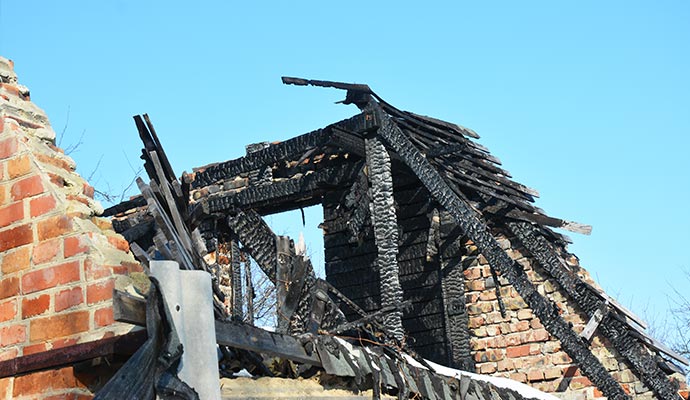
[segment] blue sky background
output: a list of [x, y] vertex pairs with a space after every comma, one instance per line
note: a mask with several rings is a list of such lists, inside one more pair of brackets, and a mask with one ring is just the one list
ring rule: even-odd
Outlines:
[[[84, 131], [83, 145], [73, 154], [83, 175], [89, 175], [101, 160], [92, 183], [100, 189], [120, 190], [132, 179], [126, 158], [137, 167], [140, 144], [131, 115], [148, 112], [177, 172], [243, 155], [245, 143], [288, 138], [357, 113], [355, 108], [332, 104], [344, 96], [335, 90], [282, 86], [281, 75], [366, 83], [396, 107], [470, 126], [517, 180], [540, 191], [538, 203], [549, 215], [594, 225], [592, 236], [571, 235], [575, 243], [569, 248], [608, 292], [640, 314], [659, 318], [668, 312], [671, 285], [686, 291], [689, 285], [682, 268], [688, 268], [690, 173], [690, 1], [431, 2], [359, 2], [240, 2], [40, 1], [0, 0], [0, 54], [15, 61], [20, 82], [32, 89], [32, 100], [46, 110], [58, 133], [69, 120], [63, 146], [76, 142]], [[309, 210], [307, 235], [317, 264], [322, 263], [319, 231], [320, 209]], [[291, 235], [303, 229], [295, 216]]]

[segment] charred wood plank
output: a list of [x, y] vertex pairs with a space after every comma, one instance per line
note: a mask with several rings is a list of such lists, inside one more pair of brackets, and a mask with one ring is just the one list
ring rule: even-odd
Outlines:
[[120, 203], [110, 207], [104, 210], [101, 216], [106, 217], [114, 216], [121, 213], [125, 212], [129, 210], [144, 206], [147, 204], [145, 199], [141, 196], [137, 196], [129, 200], [124, 201]]
[[276, 249], [276, 239], [275, 235], [270, 228], [261, 217], [254, 211], [250, 209], [248, 210], [236, 210], [229, 215], [227, 219], [227, 223], [230, 229], [237, 238], [243, 245], [245, 250], [256, 260], [260, 268], [269, 278], [274, 284], [276, 277], [276, 262], [277, 258]]
[[243, 309], [242, 282], [241, 254], [237, 240], [231, 240], [230, 245], [231, 281], [232, 295], [232, 315], [238, 320], [242, 321], [244, 317]]
[[[566, 268], [563, 261], [552, 246], [531, 224], [522, 222], [509, 222], [507, 226], [534, 258], [561, 286], [575, 301], [588, 316], [592, 317], [605, 301], [590, 286], [585, 284], [576, 274]], [[653, 390], [659, 398], [668, 399], [680, 399], [677, 389], [659, 367], [657, 363], [634, 334], [632, 328], [626, 324], [622, 318], [617, 318], [614, 312], [609, 312], [603, 318], [599, 326], [599, 331], [607, 337], [618, 351], [632, 366], [644, 384]]]
[[147, 334], [145, 330], [139, 330], [127, 334], [74, 345], [50, 350], [34, 354], [14, 358], [0, 362], [0, 378], [15, 376], [35, 371], [48, 369], [101, 357], [116, 355], [124, 355], [128, 356], [134, 353], [147, 340]]
[[247, 312], [245, 318], [245, 322], [250, 325], [254, 325], [254, 307], [253, 303], [254, 295], [254, 289], [252, 279], [251, 266], [251, 262], [247, 256], [245, 256], [244, 268], [245, 286], [245, 298], [246, 308]]
[[307, 174], [297, 178], [288, 179], [261, 186], [252, 186], [236, 193], [230, 192], [221, 192], [200, 200], [197, 206], [201, 208], [205, 214], [224, 213], [234, 208], [253, 208], [258, 210], [263, 209], [286, 211], [308, 205], [320, 203], [322, 194], [336, 187], [350, 185], [361, 168], [361, 164], [354, 164], [346, 163], [338, 166]]
[[[560, 340], [562, 347], [570, 357], [579, 364], [583, 373], [610, 399], [628, 399], [629, 397], [618, 383], [573, 331], [567, 323], [559, 314], [555, 305], [537, 292], [535, 288], [520, 265], [510, 259], [472, 209], [453, 192], [437, 171], [410, 142], [396, 124], [389, 118], [381, 116], [381, 126], [378, 132], [392, 150], [396, 152], [417, 175], [435, 199], [452, 215], [468, 237], [477, 245], [480, 251], [494, 268], [507, 278], [539, 318], [550, 333]], [[371, 107], [375, 109], [377, 105], [372, 102]]]
[[[466, 308], [464, 277], [462, 265], [459, 261], [462, 255], [457, 253], [453, 260], [440, 255], [441, 292], [443, 302], [445, 321], [445, 336], [448, 346], [449, 366], [471, 372], [475, 371], [475, 364], [471, 352], [469, 322], [469, 317]], [[451, 236], [444, 239], [446, 241], [461, 242], [461, 238]], [[439, 215], [435, 215], [441, 221], [445, 220]], [[440, 231], [438, 241], [441, 242]]]
[[325, 145], [332, 137], [333, 126], [346, 131], [355, 132], [363, 132], [373, 129], [377, 126], [377, 121], [369, 114], [363, 113], [315, 131], [301, 135], [283, 142], [271, 145], [267, 148], [255, 152], [247, 156], [225, 162], [198, 168], [191, 186], [197, 188], [204, 186], [254, 170], [264, 168], [280, 160], [300, 157], [308, 149]]
[[316, 353], [308, 354], [302, 344], [296, 339], [291, 336], [270, 332], [244, 324], [232, 321], [222, 322], [216, 320], [216, 339], [218, 344], [246, 350], [258, 352], [286, 358], [298, 362], [317, 366], [321, 366], [321, 362]]

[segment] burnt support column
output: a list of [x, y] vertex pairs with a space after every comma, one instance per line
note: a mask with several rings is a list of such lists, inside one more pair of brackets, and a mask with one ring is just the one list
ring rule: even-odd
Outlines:
[[243, 254], [244, 262], [244, 270], [245, 284], [246, 292], [245, 290], [246, 313], [245, 322], [250, 325], [254, 325], [254, 307], [253, 303], [254, 299], [254, 288], [252, 280], [251, 261], [248, 255]]
[[[385, 147], [379, 138], [375, 136], [365, 139], [366, 160], [371, 186], [371, 214], [377, 251], [377, 257], [376, 264], [379, 270], [380, 280], [381, 307], [394, 307], [402, 303], [402, 289], [399, 281], [397, 257], [398, 251], [398, 226], [395, 212], [390, 157]], [[401, 310], [396, 310], [385, 316], [384, 325], [397, 340], [404, 340], [404, 331], [402, 325], [402, 314]]]
[[241, 256], [238, 243], [236, 240], [232, 240], [230, 244], [231, 255], [231, 276], [232, 298], [232, 314], [234, 318], [240, 321], [244, 320], [243, 306], [241, 262]]
[[462, 258], [465, 253], [464, 246], [459, 235], [451, 232], [452, 218], [445, 212], [434, 211], [432, 218], [432, 225], [438, 223], [440, 227], [439, 232], [439, 255], [441, 278], [442, 297], [445, 311], [445, 328], [447, 341], [450, 349], [449, 356], [451, 367], [475, 373], [475, 364], [471, 354], [469, 324], [469, 318], [466, 307], [464, 280]]

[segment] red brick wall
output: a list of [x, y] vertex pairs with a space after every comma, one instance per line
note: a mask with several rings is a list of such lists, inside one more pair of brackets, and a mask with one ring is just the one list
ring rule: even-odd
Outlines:
[[[130, 330], [131, 326], [113, 322], [112, 293], [115, 277], [140, 268], [129, 252], [127, 242], [112, 231], [109, 221], [96, 217], [102, 207], [93, 199], [94, 189], [75, 172], [75, 163], [54, 145], [54, 133], [43, 111], [30, 102], [28, 89], [18, 84], [10, 62], [0, 57], [0, 361], [124, 333]], [[89, 393], [66, 368], [0, 380], [0, 395], [6, 389], [12, 396], [25, 395], [29, 398], [41, 397], [28, 391], [28, 386], [44, 387], [46, 393], [59, 394], [62, 389], [73, 386], [79, 395]]]

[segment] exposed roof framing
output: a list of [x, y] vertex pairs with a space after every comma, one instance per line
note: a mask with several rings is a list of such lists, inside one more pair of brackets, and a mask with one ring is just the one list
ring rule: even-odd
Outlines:
[[[558, 250], [567, 238], [548, 229], [554, 227], [589, 235], [591, 227], [547, 215], [534, 204], [536, 191], [513, 180], [486, 148], [471, 140], [480, 137], [473, 131], [458, 125], [400, 110], [385, 102], [366, 85], [283, 77], [285, 84], [320, 86], [346, 90], [345, 104], [356, 104], [361, 112], [353, 117], [280, 143], [267, 145], [240, 158], [197, 168], [180, 183], [168, 174], [172, 171], [149, 121], [136, 120], [145, 144], [144, 156], [149, 174], [158, 177], [151, 190], [158, 195], [144, 195], [158, 223], [183, 233], [184, 241], [173, 245], [183, 253], [198, 258], [192, 238], [183, 225], [196, 226], [206, 219], [224, 220], [224, 224], [254, 257], [271, 280], [276, 280], [276, 238], [261, 219], [262, 215], [320, 203], [323, 196], [337, 189], [344, 192], [342, 203], [358, 216], [353, 225], [341, 228], [351, 230], [351, 237], [363, 237], [365, 220], [372, 218], [378, 246], [382, 224], [395, 222], [395, 215], [384, 220], [371, 193], [403, 184], [423, 185], [440, 211], [449, 215], [461, 233], [473, 242], [495, 270], [508, 280], [551, 334], [560, 340], [562, 347], [588, 377], [609, 399], [629, 399], [621, 386], [592, 353], [588, 345], [560, 315], [555, 304], [537, 291], [521, 266], [510, 258], [492, 235], [489, 226], [507, 228], [584, 312], [592, 318], [603, 306], [607, 308], [597, 329], [607, 337], [649, 388], [660, 398], [678, 398], [677, 390], [660, 367], [657, 351], [687, 365], [688, 361], [652, 339], [640, 327], [645, 323], [569, 270]], [[371, 179], [373, 153], [382, 149], [387, 154], [379, 159], [397, 174], [393, 179]], [[257, 172], [271, 174], [272, 179], [248, 185], [235, 185], [234, 179], [257, 179]], [[164, 221], [155, 211], [156, 207], [179, 211], [173, 221]], [[125, 207], [142, 206], [134, 199], [122, 207], [118, 206], [106, 211], [115, 214]], [[405, 239], [426, 241], [427, 231], [422, 234], [406, 233]], [[192, 191], [195, 202], [182, 205], [180, 198]], [[318, 288], [309, 264], [308, 288]], [[314, 313], [315, 304], [305, 291], [302, 298]], [[448, 291], [449, 279], [462, 279], [452, 275], [444, 281], [444, 290]], [[467, 340], [461, 333], [455, 332], [459, 344]], [[394, 310], [397, 299], [383, 304]], [[377, 214], [367, 218], [367, 209]], [[390, 260], [395, 260], [396, 249]]]

